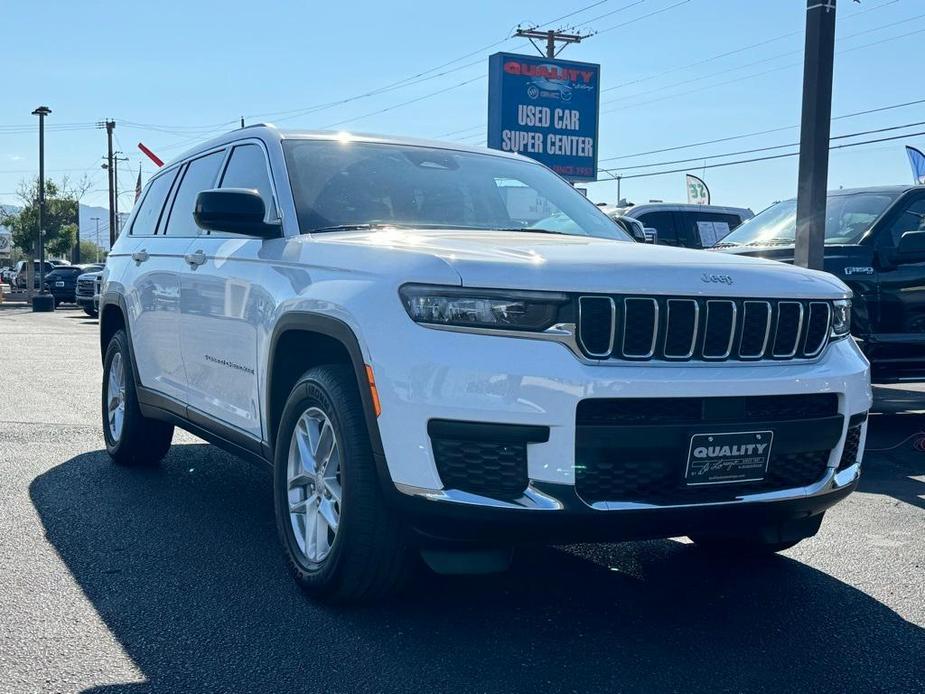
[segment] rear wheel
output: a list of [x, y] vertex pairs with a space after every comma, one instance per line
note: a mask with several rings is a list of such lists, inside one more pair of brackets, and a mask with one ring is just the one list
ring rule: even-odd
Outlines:
[[110, 340], [104, 361], [102, 396], [102, 421], [107, 450], [115, 462], [126, 466], [149, 465], [160, 461], [170, 448], [174, 427], [164, 422], [147, 418], [142, 415], [138, 403], [128, 339], [124, 330], [118, 330]]
[[342, 603], [367, 601], [390, 594], [402, 585], [410, 564], [403, 527], [393, 511], [387, 507], [378, 480], [354, 375], [347, 366], [331, 365], [309, 369], [292, 389], [281, 418], [275, 450], [274, 490], [277, 526], [292, 574], [306, 592], [317, 599]]

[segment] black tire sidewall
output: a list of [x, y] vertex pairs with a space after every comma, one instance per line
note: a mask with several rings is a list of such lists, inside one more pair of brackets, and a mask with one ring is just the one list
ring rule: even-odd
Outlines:
[[[277, 526], [291, 569], [302, 584], [311, 587], [328, 585], [334, 583], [344, 556], [344, 548], [349, 542], [351, 477], [350, 462], [355, 452], [349, 431], [345, 430], [345, 425], [337, 404], [329, 391], [331, 375], [323, 366], [306, 373], [293, 390], [282, 414], [276, 442], [274, 464], [274, 495]], [[325, 413], [331, 422], [340, 448], [342, 494], [340, 508], [339, 527], [329, 554], [319, 563], [310, 562], [298, 547], [289, 515], [287, 470], [290, 444], [295, 427], [302, 414], [310, 407], [317, 407]]]

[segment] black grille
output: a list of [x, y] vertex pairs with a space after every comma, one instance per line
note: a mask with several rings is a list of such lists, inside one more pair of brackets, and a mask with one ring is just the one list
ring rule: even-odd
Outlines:
[[79, 279], [77, 282], [77, 293], [83, 295], [93, 296], [95, 292], [94, 291], [94, 279]]
[[647, 424], [697, 424], [711, 422], [719, 423], [759, 421], [766, 422], [801, 420], [837, 416], [838, 399], [836, 394], [816, 393], [799, 395], [723, 397], [709, 398], [608, 398], [586, 399], [579, 402], [577, 410], [577, 426], [607, 425], [624, 426]]
[[432, 438], [432, 443], [437, 469], [445, 488], [456, 489], [495, 498], [519, 497], [528, 485], [526, 445], [522, 443], [504, 443]]
[[641, 451], [634, 457], [615, 455], [606, 459], [588, 460], [576, 466], [576, 491], [588, 503], [599, 501], [621, 501], [668, 504], [705, 503], [733, 498], [738, 494], [781, 490], [807, 486], [819, 481], [825, 474], [830, 450], [772, 455], [769, 462], [767, 476], [761, 481], [710, 487], [686, 487], [683, 481], [685, 462], [682, 454], [672, 459], [653, 451]]
[[845, 443], [840, 461], [838, 467], [839, 471], [846, 469], [857, 462], [859, 450], [861, 434], [861, 426], [853, 426], [848, 428]]
[[767, 300], [687, 297], [583, 296], [579, 298], [580, 312], [578, 323], [579, 343], [585, 355], [594, 358], [676, 360], [743, 360], [811, 358], [821, 354], [828, 342], [832, 308], [828, 302], [804, 300]]
[[[824, 477], [832, 448], [837, 445], [844, 427], [844, 417], [838, 413], [838, 396], [832, 392], [771, 396], [742, 396], [699, 398], [601, 398], [580, 400], [576, 412], [575, 484], [577, 493], [587, 502], [604, 501], [626, 501], [665, 504], [703, 503], [733, 499], [740, 493], [781, 490], [811, 485]], [[771, 430], [774, 437], [766, 476], [762, 481], [712, 486], [687, 486], [684, 479], [691, 438], [694, 434]]]

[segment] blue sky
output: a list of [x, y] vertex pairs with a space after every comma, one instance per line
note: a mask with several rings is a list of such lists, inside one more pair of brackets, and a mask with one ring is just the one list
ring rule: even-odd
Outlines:
[[[45, 166], [53, 178], [93, 176], [85, 204], [106, 205], [106, 177], [100, 166], [106, 135], [92, 124], [108, 116], [117, 119], [116, 146], [131, 159], [120, 171], [123, 210], [130, 208], [139, 162], [146, 178], [153, 166], [136, 150], [140, 140], [168, 160], [202, 138], [234, 127], [242, 114], [250, 122], [265, 120], [290, 128], [323, 128], [451, 139], [484, 145], [488, 54], [498, 50], [533, 52], [521, 39], [506, 39], [517, 24], [541, 24], [586, 7], [557, 23], [601, 32], [565, 50], [563, 58], [601, 63], [603, 87], [600, 139], [601, 159], [795, 125], [800, 119], [803, 34], [806, 3], [801, 0], [541, 0], [525, 3], [470, 0], [466, 3], [274, 1], [255, 3], [189, 1], [134, 2], [6, 0], [0, 36], [3, 87], [0, 102], [0, 203], [15, 203], [15, 187], [37, 170], [34, 107], [50, 105]], [[925, 98], [925, 88], [916, 77], [925, 29], [925, 4], [920, 0], [840, 0], [833, 111], [836, 116]], [[707, 156], [797, 142], [797, 127], [760, 136], [601, 163], [629, 174], [685, 167], [707, 179], [715, 203], [760, 208], [795, 194], [797, 158], [702, 170], [703, 162], [638, 169], [626, 167]], [[832, 152], [829, 187], [912, 182], [903, 144], [925, 145], [925, 135]], [[925, 103], [834, 121], [833, 136], [925, 121]], [[683, 173], [624, 180], [623, 195], [633, 201], [684, 199]], [[614, 202], [617, 185], [604, 181], [589, 185], [593, 200]], [[924, 125], [851, 139], [839, 143], [925, 131]], [[45, 49], [35, 51], [40, 35]], [[374, 96], [353, 98], [387, 88]]]

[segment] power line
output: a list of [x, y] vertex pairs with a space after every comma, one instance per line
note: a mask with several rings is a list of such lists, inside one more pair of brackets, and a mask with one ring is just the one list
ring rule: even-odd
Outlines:
[[[800, 146], [798, 142], [723, 153], [678, 160], [665, 161], [646, 164], [640, 164], [620, 168], [620, 172], [653, 167], [687, 163], [697, 163], [709, 160], [782, 149]], [[833, 136], [829, 140], [847, 139], [861, 136], [910, 128], [925, 125], [925, 121], [918, 122], [901, 125], [890, 126]]]
[[[598, 161], [612, 161], [691, 148], [712, 144], [716, 144], [794, 129], [800, 126], [797, 124], [758, 131], [709, 140], [623, 155], [603, 158]], [[881, 112], [925, 103], [925, 98], [912, 101], [869, 109], [833, 117], [833, 121]]]
[[[786, 153], [713, 164], [697, 167], [699, 169], [711, 169], [792, 157], [798, 156], [799, 152]], [[925, 135], [925, 131], [911, 133], [847, 144], [830, 146], [829, 150], [836, 150], [912, 137]], [[639, 174], [632, 174], [628, 176], [620, 176], [621, 180], [650, 177], [686, 172], [692, 167]], [[601, 169], [606, 173], [610, 174], [612, 178], [616, 178], [612, 171]]]

